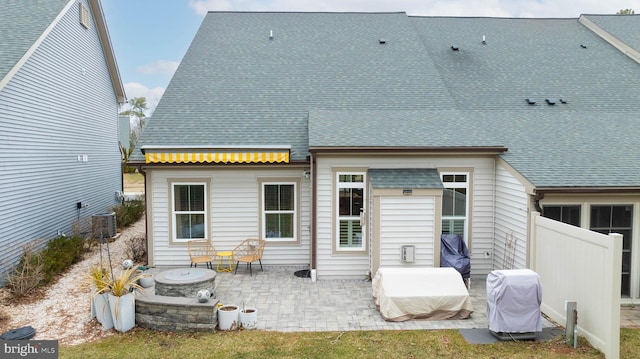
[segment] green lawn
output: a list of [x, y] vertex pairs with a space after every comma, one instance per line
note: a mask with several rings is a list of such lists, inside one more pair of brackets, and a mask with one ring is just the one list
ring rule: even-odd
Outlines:
[[[235, 358], [421, 358], [601, 358], [605, 357], [581, 338], [577, 350], [564, 344], [562, 335], [548, 342], [501, 342], [493, 344], [477, 345], [468, 344], [457, 330], [370, 331], [286, 333], [262, 331], [246, 331], [203, 333], [162, 333], [137, 328], [127, 333], [120, 334], [98, 341], [75, 346], [64, 346], [60, 348], [60, 358]], [[638, 358], [640, 344], [640, 329], [623, 329], [621, 333], [621, 358]]]

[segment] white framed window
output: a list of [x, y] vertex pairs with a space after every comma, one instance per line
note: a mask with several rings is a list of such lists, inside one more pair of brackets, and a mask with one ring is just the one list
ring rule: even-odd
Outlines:
[[366, 239], [363, 230], [361, 217], [365, 210], [366, 198], [366, 172], [336, 172], [336, 207], [337, 219], [336, 232], [335, 236], [336, 240], [335, 247], [336, 251], [362, 251], [366, 250]]
[[295, 182], [278, 182], [263, 181], [261, 184], [262, 199], [261, 208], [261, 230], [262, 238], [268, 241], [275, 242], [294, 242], [298, 241], [298, 194], [297, 196], [298, 184]]
[[171, 216], [173, 239], [174, 242], [185, 242], [192, 239], [204, 239], [208, 238], [208, 216], [207, 211], [208, 205], [207, 201], [208, 185], [206, 182], [171, 182], [172, 204], [171, 209], [172, 211]]
[[440, 172], [441, 178], [444, 187], [442, 203], [442, 234], [457, 234], [461, 235], [468, 246], [468, 232], [469, 194], [469, 182], [470, 174], [467, 172]]

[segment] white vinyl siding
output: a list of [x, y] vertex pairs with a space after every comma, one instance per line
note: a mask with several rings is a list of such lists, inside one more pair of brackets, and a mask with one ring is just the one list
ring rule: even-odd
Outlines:
[[[118, 144], [118, 104], [95, 25], [86, 30], [78, 22], [78, 2], [65, 13], [38, 47], [0, 92], [0, 161], [2, 165], [0, 206], [3, 213], [0, 217], [0, 272], [17, 261], [22, 252], [21, 245], [35, 239], [48, 240], [57, 237], [58, 230], [71, 235], [75, 223], [80, 222], [82, 235], [90, 230], [91, 215], [108, 211], [118, 203], [115, 193], [122, 190], [121, 159]], [[77, 210], [76, 202], [85, 202], [89, 205]], [[86, 157], [88, 161], [78, 161], [78, 156]], [[80, 2], [88, 7], [87, 1]]]
[[342, 253], [335, 254], [333, 250], [333, 223], [335, 194], [333, 188], [333, 176], [336, 168], [341, 171], [350, 168], [473, 168], [473, 180], [470, 190], [472, 196], [470, 214], [471, 221], [469, 237], [472, 241], [471, 252], [471, 265], [472, 275], [486, 275], [491, 269], [491, 258], [483, 256], [485, 252], [491, 252], [493, 245], [494, 157], [466, 157], [392, 156], [351, 157], [339, 156], [331, 157], [324, 155], [317, 158], [317, 262], [318, 278], [363, 278], [370, 269], [369, 255], [350, 255]]
[[[380, 229], [380, 267], [391, 266], [413, 266], [434, 267], [434, 241], [435, 225], [434, 220], [436, 215], [435, 208], [435, 201], [433, 196], [381, 196], [379, 205], [380, 217], [379, 225]], [[415, 245], [415, 263], [402, 263], [401, 258], [401, 245]]]
[[[494, 269], [503, 269], [506, 255], [507, 259], [513, 257], [513, 266], [518, 269], [527, 268], [527, 236], [528, 196], [526, 193], [524, 185], [517, 180], [507, 169], [498, 164], [496, 171], [496, 203], [495, 234], [495, 246], [493, 254], [493, 263]], [[515, 252], [507, 252], [506, 245], [508, 236], [515, 238]]]
[[[208, 218], [210, 225], [209, 234], [216, 249], [224, 251], [231, 250], [247, 238], [260, 237], [259, 221], [261, 215], [259, 189], [260, 183], [266, 178], [300, 177], [301, 188], [310, 188], [309, 180], [302, 178], [302, 170], [296, 169], [215, 169], [185, 170], [175, 169], [167, 170], [150, 168], [147, 172], [147, 181], [150, 181], [150, 202], [151, 210], [148, 215], [150, 236], [153, 251], [151, 255], [155, 266], [173, 266], [188, 265], [189, 261], [185, 245], [180, 243], [169, 243], [170, 230], [168, 223], [170, 205], [168, 201], [170, 197], [168, 179], [189, 181], [189, 178], [207, 178], [210, 182], [208, 202], [210, 210]], [[300, 191], [300, 242], [271, 244], [267, 242], [262, 261], [266, 265], [308, 265], [310, 249], [310, 191]]]

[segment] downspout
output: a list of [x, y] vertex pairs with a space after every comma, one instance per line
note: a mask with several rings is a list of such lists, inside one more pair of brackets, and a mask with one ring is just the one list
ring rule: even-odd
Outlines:
[[540, 205], [540, 200], [544, 199], [545, 196], [543, 192], [539, 192], [537, 190], [534, 199], [534, 206], [537, 212], [539, 212], [542, 216], [542, 209]]
[[311, 157], [311, 190], [312, 194], [311, 203], [311, 268], [309, 269], [315, 270], [317, 265], [317, 201], [317, 164], [315, 155], [312, 154]]
[[497, 179], [498, 181], [497, 174], [497, 159], [495, 156], [493, 159], [493, 174], [494, 176], [492, 190], [493, 211], [492, 216], [492, 230], [494, 239], [491, 244], [490, 263], [491, 270], [495, 270], [495, 258], [494, 258], [496, 250], [496, 230], [497, 226], [496, 221], [496, 213], [497, 203], [496, 196]]
[[150, 258], [151, 256], [151, 251], [148, 238], [150, 218], [147, 217], [150, 212], [146, 207], [149, 202], [147, 197], [150, 192], [147, 187], [147, 178], [146, 171], [142, 165], [138, 165], [137, 168], [139, 173], [143, 174], [144, 182], [144, 186], [145, 194], [144, 192], [145, 202], [145, 236], [147, 259], [147, 264], [151, 264]]

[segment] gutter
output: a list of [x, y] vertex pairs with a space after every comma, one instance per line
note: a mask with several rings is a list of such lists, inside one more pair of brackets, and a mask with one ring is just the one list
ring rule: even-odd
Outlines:
[[440, 146], [430, 147], [419, 147], [309, 147], [309, 153], [369, 153], [373, 152], [394, 153], [442, 153], [446, 154], [455, 153], [472, 153], [476, 154], [481, 153], [493, 154], [506, 152], [508, 149], [503, 146], [490, 146], [482, 147], [460, 146], [444, 147]]
[[640, 187], [633, 186], [635, 187], [548, 187], [546, 188], [542, 187], [534, 189], [534, 208], [540, 213], [542, 213], [542, 208], [540, 205], [540, 201], [544, 198], [546, 194], [640, 194]]
[[543, 199], [545, 194], [617, 194], [640, 193], [640, 187], [636, 186], [632, 186], [628, 187], [546, 187], [539, 187], [534, 189], [536, 196], [541, 195]]
[[209, 145], [184, 145], [166, 146], [148, 145], [144, 145], [140, 147], [141, 153], [145, 154], [147, 150], [155, 151], [160, 150], [213, 150], [211, 151], [220, 150], [291, 150], [291, 145], [253, 145], [231, 146]]

